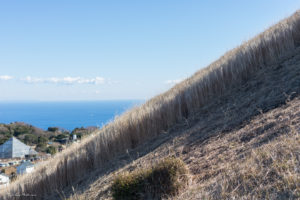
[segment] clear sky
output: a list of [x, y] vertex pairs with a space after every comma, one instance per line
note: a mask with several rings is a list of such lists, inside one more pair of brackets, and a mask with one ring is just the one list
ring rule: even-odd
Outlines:
[[31, 100], [53, 101], [74, 100], [133, 99], [146, 99], [167, 90], [175, 83], [191, 75], [198, 70], [206, 66], [226, 52], [254, 36], [281, 19], [288, 16], [300, 8], [300, 1], [292, 0], [217, 0], [196, 1], [186, 0], [172, 0], [112, 1], [53, 0], [49, 1], [15, 0], [10, 1], [0, 0], [0, 101]]

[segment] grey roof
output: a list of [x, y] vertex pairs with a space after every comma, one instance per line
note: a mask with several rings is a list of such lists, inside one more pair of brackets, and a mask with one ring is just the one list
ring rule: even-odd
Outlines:
[[38, 153], [36, 151], [31, 148], [30, 147], [29, 154], [30, 155], [36, 155]]
[[37, 153], [36, 151], [35, 151], [30, 147], [26, 145], [14, 137], [12, 137], [4, 143], [5, 144], [0, 145], [0, 158], [8, 158], [23, 157], [26, 155], [38, 154]]
[[27, 161], [23, 163], [16, 168], [21, 167], [29, 167], [34, 166], [34, 164], [28, 161]]

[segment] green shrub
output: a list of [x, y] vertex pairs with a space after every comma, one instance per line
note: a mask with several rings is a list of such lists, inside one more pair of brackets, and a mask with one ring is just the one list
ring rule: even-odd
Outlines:
[[64, 139], [67, 138], [71, 137], [67, 134], [60, 134], [55, 137], [57, 141], [58, 140]]
[[47, 145], [42, 143], [38, 143], [36, 146], [35, 150], [39, 152], [46, 152], [47, 150]]
[[36, 144], [38, 141], [38, 137], [36, 135], [30, 134], [26, 134], [24, 139], [24, 143], [28, 145]]
[[59, 130], [59, 128], [55, 127], [48, 127], [48, 131], [51, 132], [55, 132]]
[[46, 153], [51, 153], [49, 154], [54, 155], [57, 151], [55, 147], [53, 146], [49, 146], [48, 148], [47, 146]]
[[188, 171], [184, 162], [177, 158], [166, 158], [150, 168], [146, 169], [137, 170], [130, 173], [124, 173], [115, 177], [112, 186], [113, 199], [126, 199], [130, 200], [147, 199], [149, 198], [154, 199], [160, 199], [165, 196], [173, 196], [177, 194], [180, 190], [186, 186], [188, 179], [187, 175]]
[[12, 134], [16, 137], [23, 134], [32, 134], [33, 131], [31, 127], [23, 125], [16, 125], [14, 128], [14, 134]]
[[46, 144], [48, 142], [48, 138], [47, 138], [43, 136], [39, 136], [38, 139], [38, 143], [41, 144]]

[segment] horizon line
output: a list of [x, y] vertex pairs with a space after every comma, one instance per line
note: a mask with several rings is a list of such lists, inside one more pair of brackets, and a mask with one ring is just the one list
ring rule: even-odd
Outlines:
[[81, 99], [83, 100], [0, 100], [0, 103], [14, 103], [31, 102], [39, 102], [43, 103], [44, 102], [46, 103], [51, 102], [49, 103], [54, 102], [52, 103], [59, 102], [93, 102], [110, 101], [145, 101], [148, 99], [107, 99], [91, 100], [87, 100]]

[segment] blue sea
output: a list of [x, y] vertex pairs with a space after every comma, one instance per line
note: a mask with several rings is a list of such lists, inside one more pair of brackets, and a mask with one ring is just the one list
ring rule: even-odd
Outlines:
[[59, 127], [71, 131], [77, 127], [81, 127], [96, 126], [101, 127], [116, 116], [121, 114], [132, 107], [141, 104], [142, 100], [116, 100], [114, 101], [103, 101], [59, 102], [0, 102], [0, 123], [24, 122], [45, 130], [49, 127]]

